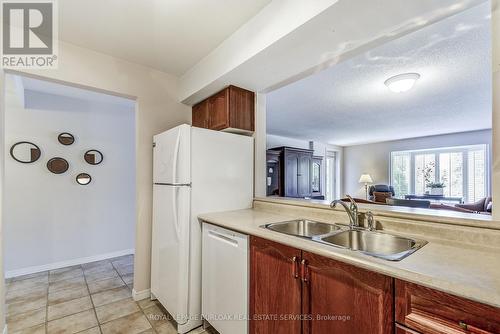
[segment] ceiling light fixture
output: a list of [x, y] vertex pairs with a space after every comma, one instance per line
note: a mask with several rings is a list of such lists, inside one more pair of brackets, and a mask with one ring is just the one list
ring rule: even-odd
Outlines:
[[416, 73], [406, 73], [404, 74], [400, 74], [387, 79], [384, 83], [392, 92], [399, 93], [405, 92], [411, 89], [415, 85], [416, 81], [420, 78], [420, 74]]

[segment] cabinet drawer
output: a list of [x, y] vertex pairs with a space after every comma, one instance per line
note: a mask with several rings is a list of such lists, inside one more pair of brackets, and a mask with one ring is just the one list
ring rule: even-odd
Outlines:
[[440, 333], [453, 334], [467, 333], [479, 334], [500, 333], [500, 309], [465, 299], [432, 289], [399, 280], [396, 280], [395, 284], [396, 292], [396, 321], [401, 324], [420, 333], [427, 334], [442, 334]]

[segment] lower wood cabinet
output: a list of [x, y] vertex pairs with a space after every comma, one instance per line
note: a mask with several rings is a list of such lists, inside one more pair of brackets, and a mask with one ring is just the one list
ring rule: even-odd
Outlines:
[[400, 324], [419, 333], [426, 334], [459, 334], [463, 333], [472, 334], [496, 334], [500, 333], [500, 309], [479, 303], [415, 284], [399, 280], [395, 280], [395, 287], [396, 321]]
[[299, 333], [322, 334], [336, 333], [349, 334], [383, 334], [392, 333], [394, 324], [393, 311], [392, 279], [388, 277], [297, 249], [256, 237], [250, 237], [250, 334]]
[[411, 283], [403, 281], [304, 251], [267, 240], [252, 236], [250, 242], [250, 334], [393, 334], [500, 334], [500, 309]]
[[252, 236], [250, 241], [250, 317], [249, 332], [257, 334], [300, 334], [302, 326], [301, 313], [302, 284], [299, 275], [299, 262], [301, 255], [301, 251], [297, 249]]
[[302, 304], [304, 314], [310, 315], [310, 319], [304, 321], [304, 333], [322, 334], [331, 333], [384, 334], [392, 332], [394, 324], [393, 315], [393, 283], [392, 278], [337, 261], [307, 252], [303, 252], [302, 257], [305, 267]]

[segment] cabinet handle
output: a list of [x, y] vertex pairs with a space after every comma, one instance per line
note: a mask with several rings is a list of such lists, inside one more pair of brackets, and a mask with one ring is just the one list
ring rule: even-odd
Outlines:
[[301, 277], [303, 282], [306, 283], [308, 282], [308, 277], [307, 262], [304, 258], [301, 262]]
[[492, 334], [491, 332], [480, 329], [471, 325], [469, 325], [463, 321], [459, 321], [458, 325], [459, 325], [460, 328], [471, 333], [478, 334]]
[[292, 274], [295, 279], [297, 279], [299, 278], [298, 261], [298, 257], [296, 256], [295, 255], [292, 259], [292, 266], [293, 266], [292, 270]]

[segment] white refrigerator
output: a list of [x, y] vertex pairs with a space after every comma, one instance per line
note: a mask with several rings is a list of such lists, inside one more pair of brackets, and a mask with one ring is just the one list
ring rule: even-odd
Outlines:
[[151, 274], [151, 290], [152, 298], [156, 298], [175, 319], [179, 333], [185, 333], [201, 325], [201, 225], [196, 216], [202, 213], [249, 208], [252, 206], [253, 192], [253, 138], [240, 135], [203, 129], [184, 124], [154, 136], [153, 193], [152, 259]]

